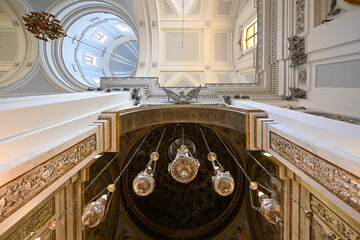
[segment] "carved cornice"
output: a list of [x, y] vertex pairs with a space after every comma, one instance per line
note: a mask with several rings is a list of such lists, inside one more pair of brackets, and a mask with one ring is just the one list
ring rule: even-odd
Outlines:
[[322, 186], [349, 205], [357, 211], [360, 212], [360, 178], [314, 154], [304, 149], [290, 141], [270, 131], [270, 148], [282, 157], [291, 163]]
[[313, 195], [311, 195], [311, 203], [310, 203], [312, 211], [317, 214], [320, 218], [328, 227], [337, 232], [347, 239], [352, 240], [356, 240], [360, 239], [360, 234], [346, 222], [335, 213], [328, 207]]
[[71, 147], [63, 152], [48, 160], [44, 164], [39, 165], [20, 176], [0, 187], [0, 223], [18, 209], [37, 195], [78, 164], [96, 151], [96, 135], [94, 134]]
[[24, 239], [31, 234], [31, 233], [36, 231], [50, 219], [55, 213], [55, 199], [53, 198], [47, 203], [29, 219], [23, 224], [13, 233], [6, 239], [9, 240], [15, 240]]

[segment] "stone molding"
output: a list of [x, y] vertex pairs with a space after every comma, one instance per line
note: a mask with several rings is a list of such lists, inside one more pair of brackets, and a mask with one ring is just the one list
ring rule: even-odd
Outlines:
[[161, 105], [140, 107], [124, 110], [119, 112], [120, 116], [120, 133], [124, 133], [145, 127], [160, 124], [182, 122], [190, 122], [215, 125], [225, 127], [236, 130], [244, 134], [246, 130], [246, 120], [244, 110], [237, 108], [224, 106], [214, 105], [186, 104], [174, 104], [172, 105]]
[[330, 228], [341, 234], [341, 235], [347, 239], [352, 240], [356, 240], [360, 239], [360, 234], [333, 211], [313, 195], [311, 195], [311, 200], [310, 204], [311, 206], [311, 210], [318, 215], [323, 222]]
[[81, 141], [59, 154], [51, 158], [45, 162], [33, 168], [22, 175], [14, 179], [0, 187], [0, 223], [22, 206], [28, 202], [45, 189], [89, 156], [96, 151], [97, 142], [96, 135], [94, 134]]
[[270, 148], [282, 157], [314, 180], [354, 209], [360, 213], [360, 178], [333, 164], [303, 148], [288, 140], [270, 131]]
[[24, 239], [31, 234], [31, 233], [36, 231], [48, 221], [55, 213], [55, 198], [53, 198], [48, 202], [38, 211], [29, 219], [7, 238], [7, 240], [15, 240]]

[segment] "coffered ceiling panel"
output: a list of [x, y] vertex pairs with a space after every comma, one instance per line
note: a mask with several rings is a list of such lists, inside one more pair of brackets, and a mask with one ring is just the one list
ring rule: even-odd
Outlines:
[[176, 61], [177, 62], [198, 62], [201, 60], [200, 55], [201, 55], [200, 36], [200, 32], [185, 32], [182, 36], [182, 32], [165, 32], [164, 35], [165, 35], [164, 39], [165, 43], [165, 60], [172, 62]]

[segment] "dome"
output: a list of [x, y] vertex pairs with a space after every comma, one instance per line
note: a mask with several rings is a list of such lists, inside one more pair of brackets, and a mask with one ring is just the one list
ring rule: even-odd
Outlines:
[[137, 65], [139, 52], [139, 44], [137, 36], [135, 32], [127, 22], [119, 17], [108, 13], [92, 13], [81, 17], [72, 24], [66, 31], [67, 35], [62, 41], [61, 50], [64, 64], [68, 72], [82, 85], [96, 87], [99, 85], [101, 77], [130, 77]]

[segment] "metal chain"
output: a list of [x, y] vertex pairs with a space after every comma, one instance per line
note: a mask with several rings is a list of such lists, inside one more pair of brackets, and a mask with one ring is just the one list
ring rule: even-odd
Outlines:
[[229, 149], [223, 140], [216, 131], [215, 129], [214, 131], [218, 137], [229, 153], [232, 157], [233, 159], [242, 171], [246, 178], [249, 182], [253, 182], [252, 181], [248, 175], [246, 173], [244, 169], [241, 165], [236, 159], [235, 157]]
[[[114, 156], [96, 176], [87, 186], [74, 200], [59, 216], [57, 219], [58, 220], [72, 207], [87, 190], [97, 179], [109, 166], [115, 159], [119, 156], [120, 152]], [[114, 183], [115, 186], [117, 182], [121, 176], [124, 171], [130, 163], [135, 154], [137, 153], [140, 147], [143, 143], [147, 137], [150, 133], [152, 129], [147, 133], [147, 134], [137, 149], [135, 153], [130, 160], [123, 169], [122, 171], [116, 179]]]
[[163, 130], [162, 134], [157, 147], [156, 150], [157, 153], [160, 146], [162, 140], [165, 132], [166, 130], [166, 125]]
[[115, 180], [113, 184], [116, 185], [116, 184], [122, 175], [123, 173], [132, 161], [135, 156], [138, 152], [140, 148], [147, 138], [148, 136], [151, 132], [151, 130], [150, 130], [142, 141], [141, 143], [136, 150], [128, 162], [122, 170], [119, 175]]
[[199, 128], [202, 135], [207, 148], [209, 153], [211, 152], [210, 148], [209, 147], [203, 132], [200, 125], [199, 124]]
[[186, 144], [184, 142], [184, 127], [182, 125], [182, 145]]
[[246, 150], [246, 152], [259, 166], [271, 177], [276, 177], [272, 175], [259, 161]]

